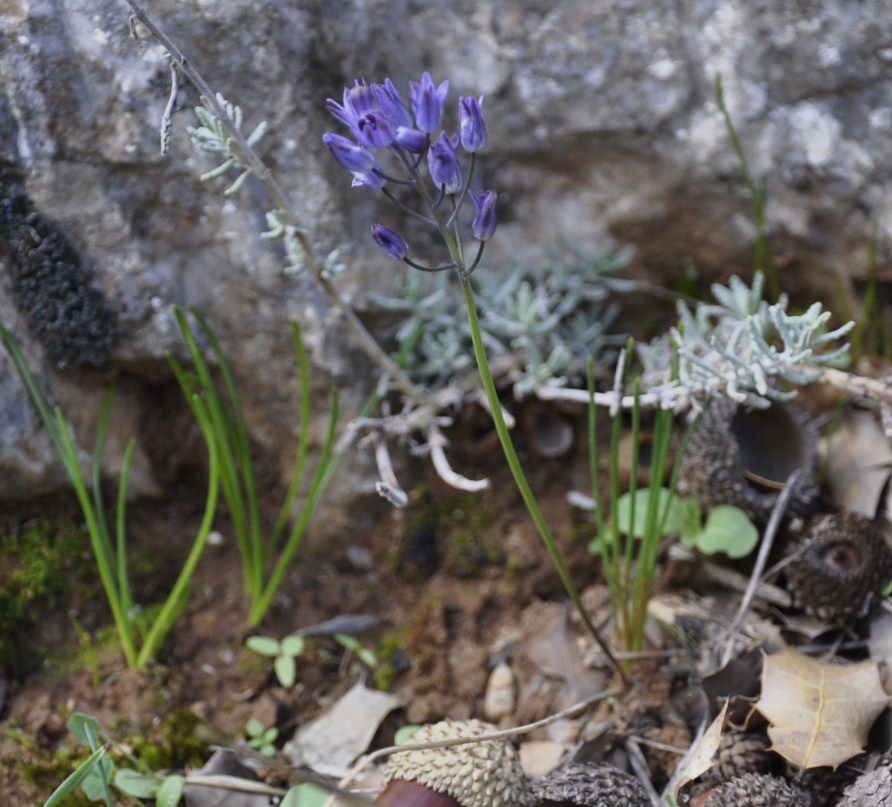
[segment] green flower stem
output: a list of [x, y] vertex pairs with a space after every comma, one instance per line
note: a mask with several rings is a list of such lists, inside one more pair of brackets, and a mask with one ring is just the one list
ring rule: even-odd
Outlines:
[[[469, 279], [460, 270], [459, 274], [470, 327], [475, 357], [491, 414], [503, 451], [516, 485], [533, 520], [568, 595], [590, 633], [626, 685], [629, 678], [611, 649], [601, 635], [583, 606], [581, 599], [549, 526], [530, 487], [504, 419], [501, 405], [485, 351], [479, 324], [473, 290]], [[451, 247], [455, 242], [447, 239]], [[458, 261], [460, 269], [463, 265]]]

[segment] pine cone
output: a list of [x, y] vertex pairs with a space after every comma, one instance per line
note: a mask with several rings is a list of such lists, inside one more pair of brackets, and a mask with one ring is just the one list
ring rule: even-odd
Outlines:
[[793, 763], [787, 763], [787, 776], [797, 785], [811, 794], [813, 807], [835, 807], [842, 796], [844, 790], [856, 780], [860, 771], [864, 770], [864, 762], [866, 755], [853, 758], [836, 769], [825, 766], [807, 769], [803, 769]]
[[836, 622], [849, 618], [865, 616], [892, 574], [892, 554], [883, 535], [869, 519], [856, 513], [842, 512], [816, 517], [809, 525], [798, 545], [793, 550], [793, 558], [786, 568], [787, 585], [796, 606], [821, 619]]
[[811, 796], [804, 790], [782, 778], [770, 775], [748, 773], [735, 778], [715, 788], [699, 803], [699, 807], [812, 807]]
[[773, 402], [768, 409], [750, 409], [728, 398], [717, 398], [711, 402], [690, 438], [682, 464], [681, 480], [684, 488], [706, 510], [721, 504], [735, 505], [745, 511], [755, 523], [766, 524], [785, 481], [796, 468], [804, 468], [786, 511], [789, 516], [802, 516], [809, 511], [817, 499], [818, 433], [804, 411], [787, 403]]
[[636, 778], [610, 765], [572, 764], [562, 769], [554, 771], [544, 777], [532, 781], [531, 786], [538, 807], [617, 807], [649, 807], [650, 801], [644, 788]]
[[765, 734], [750, 732], [732, 731], [723, 735], [716, 756], [715, 764], [689, 787], [691, 794], [701, 794], [744, 774], [768, 774], [774, 772], [779, 760], [770, 750], [770, 741]]

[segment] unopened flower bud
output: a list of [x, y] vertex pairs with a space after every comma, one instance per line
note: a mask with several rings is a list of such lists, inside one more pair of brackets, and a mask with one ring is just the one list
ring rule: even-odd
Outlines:
[[374, 156], [367, 149], [340, 135], [329, 132], [323, 135], [323, 142], [328, 147], [332, 154], [344, 167], [353, 172], [369, 172], [375, 167], [376, 163]]
[[388, 256], [396, 260], [402, 260], [408, 255], [408, 246], [404, 239], [397, 233], [391, 229], [376, 223], [371, 227], [374, 240], [387, 252]]
[[492, 237], [497, 225], [497, 216], [496, 211], [497, 193], [492, 190], [487, 190], [480, 193], [471, 192], [471, 197], [475, 207], [475, 217], [472, 224], [472, 230], [474, 237], [481, 241], [486, 241]]
[[414, 154], [420, 154], [426, 147], [428, 140], [428, 136], [424, 133], [417, 129], [409, 127], [398, 127], [395, 131], [394, 142], [402, 148]]
[[463, 182], [463, 172], [456, 151], [456, 143], [442, 131], [439, 139], [430, 146], [428, 153], [428, 165], [431, 178], [435, 186], [449, 194], [456, 193], [461, 190]]
[[410, 98], [417, 128], [426, 133], [432, 133], [440, 127], [443, 105], [448, 92], [449, 84], [448, 80], [443, 81], [437, 88], [429, 72], [425, 71], [419, 83], [411, 82]]
[[472, 97], [463, 97], [459, 98], [460, 128], [460, 137], [462, 146], [468, 153], [473, 153], [481, 149], [486, 143], [487, 134], [482, 112], [483, 96], [479, 100]]
[[353, 172], [353, 176], [352, 187], [364, 186], [376, 190], [383, 188], [387, 181], [378, 173], [374, 171], [368, 172]]
[[412, 118], [399, 92], [391, 80], [386, 78], [383, 85], [377, 84], [371, 84], [371, 91], [381, 111], [387, 118], [395, 129], [402, 127], [413, 127]]

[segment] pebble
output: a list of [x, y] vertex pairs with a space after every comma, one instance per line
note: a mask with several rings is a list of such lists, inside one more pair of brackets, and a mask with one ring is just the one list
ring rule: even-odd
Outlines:
[[501, 663], [494, 668], [490, 674], [485, 693], [483, 708], [484, 717], [488, 720], [495, 723], [503, 718], [512, 714], [515, 706], [515, 697], [514, 676], [509, 665]]

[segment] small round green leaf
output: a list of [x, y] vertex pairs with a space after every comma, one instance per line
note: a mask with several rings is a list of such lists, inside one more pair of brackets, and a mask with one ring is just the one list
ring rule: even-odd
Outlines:
[[265, 729], [263, 722], [256, 718], [250, 718], [246, 725], [246, 733], [251, 737], [258, 737], [262, 735]]
[[276, 640], [270, 637], [264, 636], [252, 636], [247, 639], [246, 644], [249, 649], [261, 655], [269, 657], [274, 657], [279, 655], [281, 648], [280, 643]]
[[[690, 531], [692, 523], [699, 527], [699, 508], [694, 500], [672, 495], [668, 488], [659, 488], [656, 504], [658, 510], [656, 524], [661, 536]], [[647, 522], [648, 507], [652, 506], [651, 501], [651, 489], [645, 488], [636, 491], [634, 499], [635, 508], [634, 525], [632, 525], [632, 506], [633, 498], [629, 492], [618, 498], [616, 516], [621, 533], [644, 539]]]
[[166, 777], [158, 789], [155, 799], [155, 803], [156, 807], [176, 807], [179, 803], [182, 797], [185, 785], [185, 779], [182, 775], [174, 774]]
[[154, 798], [159, 788], [159, 780], [155, 775], [128, 768], [121, 768], [116, 771], [114, 777], [114, 786], [127, 795], [136, 798]]
[[724, 553], [731, 558], [740, 558], [749, 555], [757, 545], [759, 537], [758, 530], [743, 511], [731, 505], [719, 505], [710, 512], [703, 529], [697, 537], [696, 544], [697, 549], [706, 554]]
[[284, 687], [289, 688], [294, 685], [296, 678], [296, 664], [295, 660], [292, 656], [280, 655], [275, 659], [274, 666], [276, 676], [280, 684]]
[[294, 635], [289, 635], [282, 640], [281, 645], [281, 652], [286, 655], [293, 657], [295, 657], [301, 654], [305, 645], [305, 641], [303, 637]]

